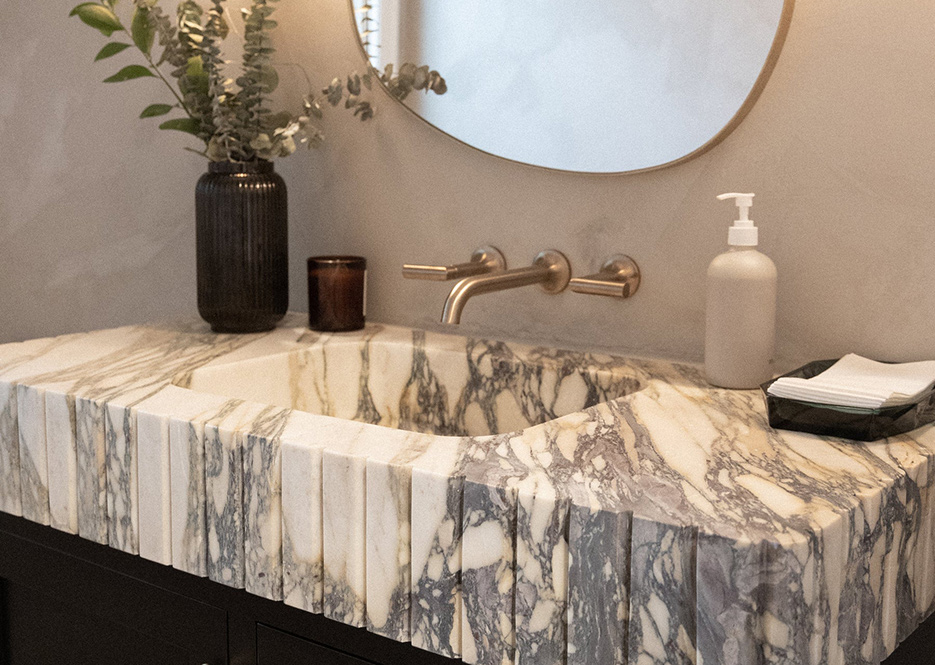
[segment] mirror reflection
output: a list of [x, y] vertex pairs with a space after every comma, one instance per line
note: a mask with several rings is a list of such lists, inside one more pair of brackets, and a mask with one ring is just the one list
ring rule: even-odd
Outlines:
[[573, 4], [562, 0], [449, 2], [441, 0], [352, 0], [362, 45], [374, 66], [382, 70], [386, 63], [412, 62], [429, 64], [446, 78], [449, 92], [443, 96], [412, 95], [403, 102], [424, 119], [455, 138], [494, 155], [549, 168], [590, 172], [618, 172], [652, 168], [682, 159], [726, 135], [754, 101], [777, 55], [790, 17], [792, 0], [751, 0], [727, 3], [722, 0], [579, 0]]

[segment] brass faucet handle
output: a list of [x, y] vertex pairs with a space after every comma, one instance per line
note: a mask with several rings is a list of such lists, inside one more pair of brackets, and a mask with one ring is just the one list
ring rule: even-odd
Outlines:
[[504, 270], [507, 264], [501, 252], [494, 247], [486, 246], [474, 251], [469, 262], [445, 266], [413, 264], [404, 264], [402, 270], [403, 278], [437, 281], [459, 280], [466, 277], [476, 275]]
[[598, 273], [578, 278], [571, 278], [569, 285], [571, 290], [578, 293], [624, 298], [628, 298], [635, 294], [639, 287], [641, 280], [641, 274], [638, 266], [634, 260], [628, 256], [621, 254], [609, 257], [601, 267]]

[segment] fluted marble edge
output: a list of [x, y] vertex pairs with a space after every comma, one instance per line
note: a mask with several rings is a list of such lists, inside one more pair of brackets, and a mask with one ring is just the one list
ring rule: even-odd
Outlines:
[[[192, 371], [328, 343], [292, 316], [273, 333], [245, 336], [213, 335], [197, 324], [132, 327], [0, 346], [0, 509], [153, 560], [470, 663], [876, 663], [888, 654], [932, 611], [935, 589], [933, 427], [868, 445], [768, 429], [758, 394], [710, 389], [693, 366], [627, 359], [646, 378], [642, 391], [520, 432], [483, 437], [442, 437], [406, 432], [186, 390]], [[377, 326], [361, 335], [407, 336], [406, 330]]]

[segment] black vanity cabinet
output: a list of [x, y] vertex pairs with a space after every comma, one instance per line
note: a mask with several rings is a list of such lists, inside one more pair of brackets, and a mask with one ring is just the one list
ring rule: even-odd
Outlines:
[[348, 626], [200, 578], [0, 512], [0, 665], [404, 665], [453, 665], [457, 662]]
[[169, 590], [129, 571], [118, 572], [102, 561], [80, 555], [68, 548], [70, 538], [45, 538], [41, 545], [29, 536], [58, 535], [4, 514], [0, 534], [0, 577], [2, 581], [4, 663], [131, 663], [141, 665], [169, 663], [227, 663], [227, 613], [221, 608]]
[[[457, 662], [348, 626], [200, 578], [21, 519], [0, 513], [0, 665], [453, 665]], [[926, 665], [935, 661], [935, 618], [928, 619], [884, 665]]]

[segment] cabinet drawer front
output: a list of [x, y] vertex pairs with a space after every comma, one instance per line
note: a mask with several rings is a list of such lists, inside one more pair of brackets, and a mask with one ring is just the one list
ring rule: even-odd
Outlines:
[[324, 646], [312, 641], [303, 639], [262, 624], [257, 624], [257, 665], [373, 665], [372, 661], [364, 660]]

